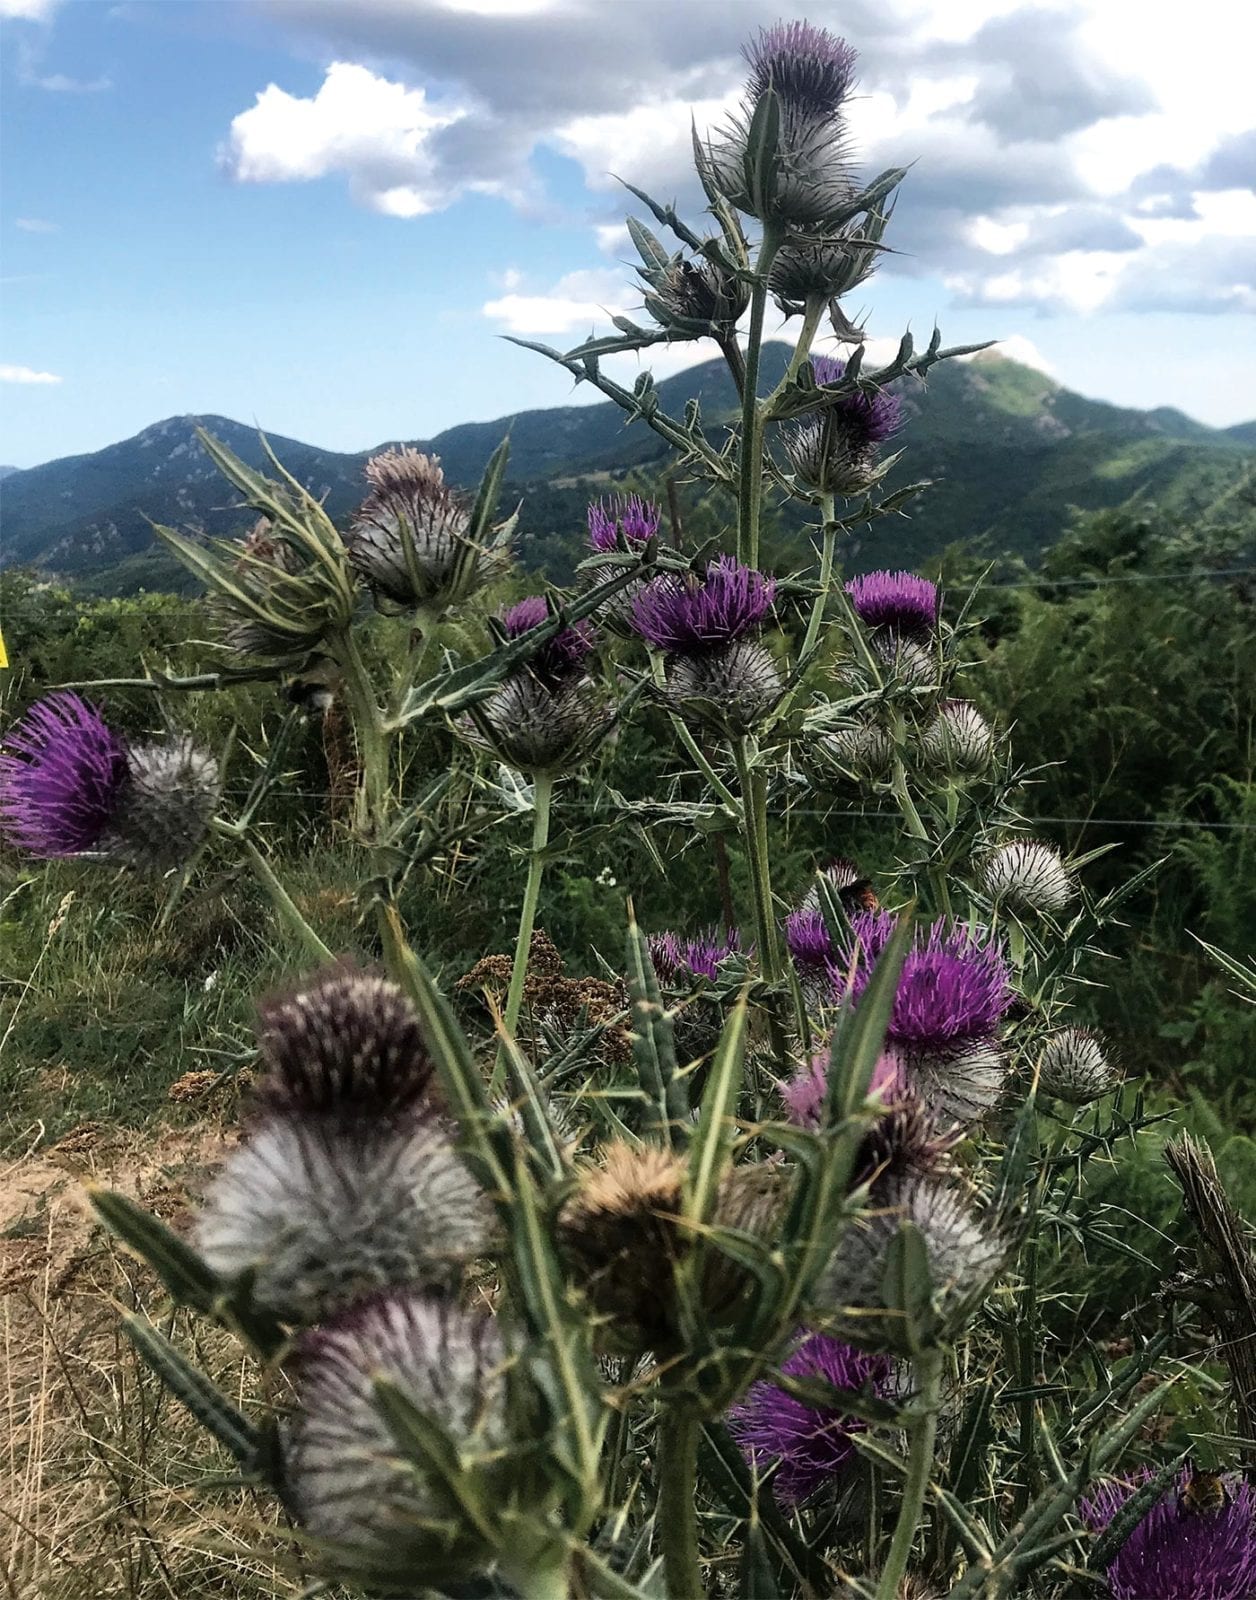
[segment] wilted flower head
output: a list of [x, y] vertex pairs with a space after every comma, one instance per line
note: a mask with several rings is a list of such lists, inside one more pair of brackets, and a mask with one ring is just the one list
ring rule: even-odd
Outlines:
[[615, 551], [622, 541], [631, 547], [643, 545], [658, 532], [662, 513], [658, 504], [633, 494], [612, 496], [589, 503], [587, 514], [590, 546], [597, 552]]
[[930, 639], [937, 627], [940, 605], [937, 586], [930, 581], [905, 571], [878, 571], [851, 579], [845, 586], [856, 614], [870, 628], [884, 629], [896, 635], [924, 642]]
[[1057, 914], [1065, 910], [1076, 896], [1076, 885], [1057, 851], [1045, 843], [1035, 840], [1014, 840], [993, 850], [981, 863], [981, 885], [988, 896], [1023, 912]]
[[1043, 1092], [1075, 1105], [1083, 1105], [1101, 1097], [1116, 1087], [1117, 1075], [1107, 1058], [1102, 1042], [1094, 1032], [1085, 1028], [1069, 1027], [1050, 1034], [1045, 1041], [1039, 1063], [1039, 1086]]
[[965, 1193], [956, 1184], [931, 1173], [895, 1176], [872, 1190], [872, 1208], [846, 1225], [818, 1285], [814, 1301], [828, 1313], [841, 1336], [867, 1348], [892, 1351], [906, 1349], [905, 1331], [897, 1314], [886, 1305], [884, 1286], [887, 1252], [903, 1221], [912, 1223], [921, 1233], [930, 1268], [934, 1301], [945, 1327], [953, 1328], [990, 1285], [1006, 1254], [1007, 1242], [997, 1230], [975, 1213]]
[[927, 764], [943, 772], [957, 776], [977, 776], [989, 770], [995, 751], [995, 736], [992, 727], [972, 703], [964, 700], [948, 699], [940, 703], [934, 717], [924, 730], [921, 743], [922, 754]]
[[[1113, 1600], [1249, 1600], [1256, 1591], [1256, 1491], [1236, 1474], [1224, 1481], [1225, 1503], [1214, 1511], [1195, 1510], [1185, 1497], [1193, 1470], [1187, 1467], [1176, 1484], [1137, 1522], [1104, 1574]], [[1080, 1515], [1094, 1532], [1106, 1528], [1152, 1473], [1146, 1468], [1130, 1481], [1103, 1484], [1080, 1503]]]
[[181, 735], [162, 744], [148, 743], [132, 746], [110, 729], [98, 712], [72, 693], [60, 691], [35, 704], [0, 746], [0, 829], [16, 847], [46, 859], [92, 852], [137, 869], [162, 870], [184, 863], [201, 842], [216, 807], [221, 789], [216, 761]]
[[[392, 1291], [367, 1300], [303, 1336], [297, 1348], [298, 1407], [288, 1433], [284, 1455], [285, 1481], [295, 1515], [312, 1534], [378, 1556], [396, 1553], [401, 1565], [440, 1539], [439, 1530], [424, 1530], [424, 1522], [448, 1522], [448, 1501], [418, 1470], [400, 1459], [396, 1441], [376, 1403], [374, 1385], [381, 1376], [397, 1386], [416, 1407], [443, 1427], [466, 1454], [495, 1452], [507, 1443], [504, 1375], [506, 1352], [495, 1319], [465, 1312], [452, 1302]], [[473, 1540], [468, 1525], [462, 1525], [459, 1537]]]
[[266, 1073], [257, 1090], [258, 1100], [270, 1109], [312, 1114], [326, 1113], [384, 1119], [409, 1109], [425, 1099], [433, 1074], [433, 1063], [421, 1037], [417, 1013], [398, 985], [345, 961], [316, 974], [296, 988], [269, 998], [259, 1006], [258, 1038]]
[[700, 579], [692, 575], [666, 574], [651, 581], [634, 599], [632, 615], [634, 627], [650, 644], [671, 654], [693, 656], [719, 650], [757, 630], [772, 609], [776, 581], [726, 555], [714, 560]]
[[269, 1114], [233, 1150], [208, 1188], [195, 1224], [195, 1243], [211, 1268], [230, 1279], [252, 1270], [255, 1301], [285, 1320], [308, 1325], [374, 1290], [397, 1285], [449, 1285], [485, 1243], [488, 1227], [486, 1201], [439, 1124], [432, 1115], [346, 1121], [337, 1115]]
[[375, 455], [367, 464], [366, 475], [371, 488], [344, 539], [351, 563], [377, 595], [401, 607], [443, 607], [462, 599], [475, 590], [490, 573], [497, 555], [470, 540], [470, 515], [457, 495], [447, 486], [438, 460], [408, 447]]
[[57, 692], [34, 704], [0, 744], [0, 829], [15, 848], [44, 859], [72, 856], [93, 849], [115, 814], [127, 772], [127, 746], [95, 709], [71, 692]]
[[[863, 1431], [866, 1423], [839, 1410], [810, 1406], [766, 1380], [755, 1383], [729, 1416], [730, 1430], [750, 1462], [761, 1474], [776, 1466], [772, 1481], [776, 1498], [787, 1507], [804, 1502], [832, 1483], [849, 1463], [854, 1452], [850, 1435]], [[819, 1379], [839, 1389], [881, 1394], [891, 1369], [887, 1357], [867, 1354], [825, 1335], [807, 1336], [781, 1366], [781, 1373], [791, 1377]]]
[[650, 935], [647, 942], [652, 962], [660, 983], [670, 987], [689, 987], [695, 979], [703, 978], [714, 981], [721, 963], [731, 955], [742, 952], [739, 930], [712, 928], [691, 936], [684, 936], [671, 930]]
[[827, 301], [845, 296], [865, 281], [874, 269], [879, 249], [877, 241], [869, 235], [866, 222], [834, 234], [810, 240], [800, 237], [785, 244], [774, 259], [769, 280], [771, 289], [784, 310], [800, 312], [808, 301], [821, 298]]
[[[584, 663], [595, 648], [594, 630], [587, 619], [579, 619], [574, 623], [563, 627], [544, 642], [526, 664], [527, 669], [550, 682], [556, 682], [581, 674]], [[530, 596], [507, 608], [501, 615], [501, 623], [508, 640], [517, 639], [549, 620], [551, 614], [544, 596]]]

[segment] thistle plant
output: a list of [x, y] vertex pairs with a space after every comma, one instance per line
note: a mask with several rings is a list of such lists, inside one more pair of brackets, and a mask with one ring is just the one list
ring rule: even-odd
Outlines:
[[[649, 318], [547, 356], [660, 436], [727, 518], [714, 545], [660, 548], [658, 506], [627, 488], [590, 506], [577, 585], [504, 603], [515, 517], [497, 515], [509, 450], [500, 446], [474, 495], [447, 484], [438, 462], [405, 448], [370, 462], [362, 507], [343, 531], [276, 460], [265, 477], [208, 439], [205, 446], [264, 529], [218, 548], [158, 530], [207, 588], [222, 629], [222, 666], [190, 680], [153, 673], [113, 692], [201, 692], [318, 668], [349, 716], [359, 762], [350, 847], [361, 871], [359, 949], [336, 953], [286, 889], [257, 815], [282, 780], [282, 748], [269, 753], [236, 813], [219, 816], [215, 766], [184, 742], [133, 746], [75, 697], [45, 701], [9, 734], [0, 771], [0, 826], [32, 854], [185, 868], [204, 841], [252, 867], [307, 970], [258, 1011], [259, 1078], [238, 1141], [208, 1181], [186, 1239], [118, 1193], [94, 1193], [99, 1219], [156, 1270], [169, 1300], [230, 1329], [266, 1376], [257, 1414], [247, 1415], [148, 1320], [128, 1318], [128, 1336], [256, 1490], [281, 1497], [303, 1578], [367, 1595], [488, 1594], [535, 1600], [715, 1596], [1144, 1596], [1154, 1566], [1158, 1600], [1240, 1600], [1251, 1592], [1250, 1492], [1190, 1512], [1168, 1486], [1192, 1446], [1225, 1448], [1227, 1389], [1168, 1299], [1134, 1319], [1128, 1352], [1113, 1363], [1086, 1333], [1062, 1336], [1050, 1271], [1113, 1243], [1086, 1200], [1088, 1171], [1151, 1120], [1075, 1013], [1097, 949], [1132, 886], [1095, 900], [1084, 869], [1032, 834], [1026, 781], [968, 677], [971, 600], [897, 567], [890, 521], [925, 485], [890, 486], [909, 388], [959, 350], [903, 339], [893, 360], [874, 368], [841, 299], [876, 273], [903, 168], [863, 180], [844, 117], [858, 58], [845, 40], [795, 21], [751, 41], [743, 105], [693, 151], [710, 221], [701, 230], [639, 190], [630, 224]], [[641, 914], [582, 991], [536, 923], [547, 871], [645, 815], [662, 880], [632, 885]], [[405, 893], [490, 827], [518, 850], [516, 948], [447, 981], [441, 949], [413, 947]], [[696, 405], [670, 417], [648, 372], [627, 390], [602, 368], [606, 355], [714, 338], [739, 398], [728, 438], [714, 438]], [[668, 898], [666, 856], [711, 837], [736, 848], [738, 901], [719, 925]], [[851, 800], [872, 813], [886, 846], [878, 873], [823, 854], [800, 883], [784, 849], [801, 813], [827, 808], [835, 847]], [[662, 764], [629, 802], [602, 765], [613, 727], [648, 720], [666, 731]], [[813, 519], [774, 571], [763, 541], [764, 507], [782, 500]], [[780, 382], [761, 384], [768, 302], [797, 330]], [[855, 532], [884, 544], [884, 569], [846, 578], [843, 547]], [[437, 779], [416, 788], [408, 759], [419, 731], [448, 753]], [[598, 1015], [582, 1014], [562, 984], [598, 998]]]

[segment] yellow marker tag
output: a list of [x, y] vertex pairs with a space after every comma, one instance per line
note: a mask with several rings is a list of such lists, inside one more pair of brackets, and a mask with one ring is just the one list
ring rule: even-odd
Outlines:
[[0, 669], [8, 668], [9, 663], [5, 646], [2, 629], [0, 629]]

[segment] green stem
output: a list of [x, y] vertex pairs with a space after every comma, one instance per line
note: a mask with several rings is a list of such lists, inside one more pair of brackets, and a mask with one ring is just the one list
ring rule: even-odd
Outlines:
[[568, 1600], [570, 1593], [571, 1562], [568, 1551], [560, 1547], [556, 1550], [547, 1547], [533, 1560], [526, 1562], [506, 1562], [502, 1571], [521, 1600]]
[[819, 591], [813, 604], [803, 642], [797, 658], [802, 663], [809, 658], [817, 643], [827, 604], [832, 577], [837, 531], [834, 497], [830, 495], [824, 497], [821, 503], [821, 512], [823, 518], [821, 556], [818, 582]]
[[[669, 712], [669, 720], [678, 738], [724, 806], [735, 815], [739, 812], [739, 805], [735, 796], [715, 771], [680, 716], [673, 712]], [[651, 649], [650, 656], [653, 680], [660, 689], [665, 688], [666, 680], [663, 654]]]
[[265, 889], [280, 919], [314, 959], [321, 963], [334, 960], [333, 953], [318, 936], [291, 898], [266, 858], [253, 842], [229, 829], [218, 829], [237, 839], [248, 858], [256, 877]]
[[[1017, 1489], [1013, 1515], [1020, 1516], [1041, 1487], [1036, 1458], [1036, 1407], [1032, 1391], [1035, 1382], [1034, 1371], [1037, 1336], [1037, 1300], [1038, 1256], [1037, 1243], [1031, 1231], [1025, 1247], [1025, 1282], [1021, 1297], [1021, 1315], [1017, 1329], [1017, 1381], [1022, 1394], [1018, 1402], [1022, 1479]], [[1030, 1219], [1031, 1230], [1036, 1219]]]
[[752, 769], [749, 739], [732, 740], [732, 750], [742, 797], [741, 811], [743, 839], [751, 871], [754, 914], [761, 970], [768, 983], [776, 982], [781, 974], [776, 925], [772, 897], [767, 841], [766, 791], [760, 774]]
[[757, 566], [759, 555], [759, 539], [763, 481], [762, 466], [764, 415], [757, 395], [769, 272], [782, 240], [775, 228], [766, 225], [755, 268], [756, 280], [752, 293], [745, 365], [739, 475], [738, 559], [748, 566]]
[[826, 304], [825, 297], [808, 297], [805, 306], [802, 326], [786, 372], [778, 388], [782, 388], [794, 380], [803, 362], [809, 358], [811, 347]]
[[697, 1460], [699, 1421], [695, 1415], [679, 1406], [673, 1411], [664, 1413], [658, 1426], [658, 1493], [656, 1519], [659, 1528], [664, 1570], [664, 1588], [669, 1600], [701, 1600], [702, 1588], [696, 1517]]
[[[554, 777], [549, 774], [535, 774], [533, 778], [534, 816], [529, 865], [503, 1022], [504, 1033], [514, 1038], [522, 1005], [536, 912], [544, 868], [544, 853], [548, 843]], [[505, 1082], [507, 1063], [504, 1046], [499, 1048], [490, 1086], [490, 1095], [500, 1094]]]
[[921, 1412], [915, 1423], [899, 1512], [889, 1552], [875, 1592], [875, 1600], [897, 1600], [925, 1503], [933, 1461], [941, 1386], [943, 1358], [941, 1350], [933, 1347], [920, 1351], [913, 1363], [919, 1388], [917, 1403]]
[[362, 763], [362, 779], [357, 795], [355, 820], [360, 832], [368, 839], [378, 836], [383, 830], [389, 771], [389, 741], [371, 679], [352, 633], [346, 630], [339, 644], [337, 654], [343, 669], [346, 692], [351, 710]]

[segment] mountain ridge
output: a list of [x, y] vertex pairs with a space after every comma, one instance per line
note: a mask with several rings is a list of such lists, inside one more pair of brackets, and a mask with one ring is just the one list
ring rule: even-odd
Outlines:
[[[1069, 506], [1099, 507], [1142, 494], [1192, 511], [1230, 480], [1256, 444], [1256, 422], [1215, 430], [1168, 406], [1143, 412], [1080, 396], [1039, 371], [987, 351], [972, 361], [935, 366], [926, 383], [901, 380], [906, 454], [889, 487], [923, 477], [934, 481], [933, 492], [913, 503], [910, 525], [894, 533], [895, 559], [918, 561], [957, 539], [986, 540], [993, 553], [1033, 554], [1060, 532]], [[239, 534], [250, 521], [201, 448], [195, 430], [202, 425], [253, 466], [265, 465], [257, 430], [223, 416], [190, 413], [160, 419], [126, 441], [6, 474], [0, 499], [0, 565], [29, 564], [119, 593], [128, 586], [171, 587], [175, 572], [151, 538], [151, 522], [169, 523], [212, 536]], [[507, 493], [524, 499], [520, 543], [533, 564], [567, 567], [576, 550], [584, 500], [626, 473], [661, 470], [668, 447], [641, 423], [628, 428], [618, 406], [602, 403], [519, 411], [492, 421], [459, 423], [426, 440], [397, 440], [440, 456], [450, 482], [470, 489], [507, 430], [512, 441]], [[335, 452], [280, 435], [266, 435], [273, 451], [338, 520], [349, 515], [364, 493], [362, 468], [373, 451]], [[733, 415], [735, 399], [723, 362], [712, 360], [658, 383], [660, 405], [676, 416], [694, 399], [713, 438]], [[789, 347], [774, 341], [764, 349], [763, 382], [771, 385], [784, 369]]]

